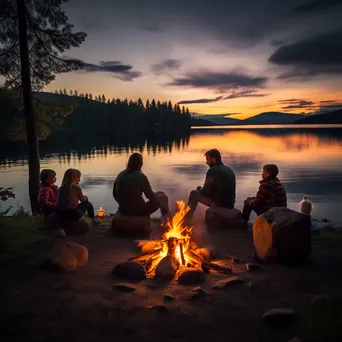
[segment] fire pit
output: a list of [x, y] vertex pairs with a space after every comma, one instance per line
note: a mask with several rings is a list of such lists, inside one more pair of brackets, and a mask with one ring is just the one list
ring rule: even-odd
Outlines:
[[138, 245], [142, 252], [137, 256], [130, 258], [129, 261], [139, 262], [145, 267], [148, 277], [167, 278], [173, 278], [178, 276], [179, 272], [185, 269], [196, 269], [208, 273], [213, 270], [225, 273], [230, 273], [231, 269], [210, 262], [210, 253], [207, 249], [198, 247], [196, 243], [192, 240], [192, 227], [184, 225], [184, 218], [189, 209], [183, 201], [177, 201], [178, 211], [171, 219], [166, 222], [164, 226], [165, 230], [161, 240], [149, 241], [140, 241]]

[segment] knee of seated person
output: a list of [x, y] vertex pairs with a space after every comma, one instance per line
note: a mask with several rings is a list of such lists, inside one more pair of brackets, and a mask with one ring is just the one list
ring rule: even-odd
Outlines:
[[190, 196], [188, 197], [192, 198], [196, 198], [195, 199], [199, 198], [200, 194], [201, 193], [197, 190], [193, 190], [190, 192]]

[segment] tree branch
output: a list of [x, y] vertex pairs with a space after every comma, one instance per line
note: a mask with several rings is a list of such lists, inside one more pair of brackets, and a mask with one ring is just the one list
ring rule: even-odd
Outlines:
[[13, 44], [9, 49], [9, 50], [6, 51], [2, 53], [0, 53], [0, 57], [4, 56], [11, 52], [14, 48], [18, 46], [17, 41], [18, 43], [18, 35], [14, 43]]

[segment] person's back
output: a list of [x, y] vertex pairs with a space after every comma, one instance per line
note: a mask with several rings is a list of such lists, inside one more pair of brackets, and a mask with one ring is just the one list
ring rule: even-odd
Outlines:
[[127, 215], [137, 215], [141, 212], [145, 205], [145, 202], [142, 196], [145, 189], [149, 186], [149, 182], [145, 174], [140, 171], [134, 170], [123, 170], [117, 177], [114, 184], [113, 195], [115, 199], [118, 203], [120, 212]]
[[72, 184], [74, 185], [68, 186], [61, 186], [58, 191], [57, 208], [59, 210], [66, 210], [70, 208], [76, 208], [82, 195], [82, 191], [80, 187], [77, 185]]
[[260, 187], [260, 191], [263, 191], [265, 195], [264, 200], [264, 204], [263, 204], [265, 209], [268, 210], [274, 207], [287, 207], [287, 198], [286, 191], [283, 185], [277, 177], [273, 177], [275, 178], [267, 178], [262, 181], [261, 182]]
[[235, 201], [236, 195], [236, 179], [234, 171], [229, 167], [222, 163], [213, 166], [208, 170], [207, 175], [208, 178], [212, 179], [212, 184], [208, 193], [204, 195], [211, 199], [216, 205], [228, 208], [234, 208]]

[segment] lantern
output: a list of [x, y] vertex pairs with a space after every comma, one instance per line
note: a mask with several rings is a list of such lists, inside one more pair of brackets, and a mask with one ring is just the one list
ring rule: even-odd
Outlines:
[[104, 217], [104, 211], [101, 206], [100, 208], [97, 212], [97, 214], [98, 218], [103, 219]]

